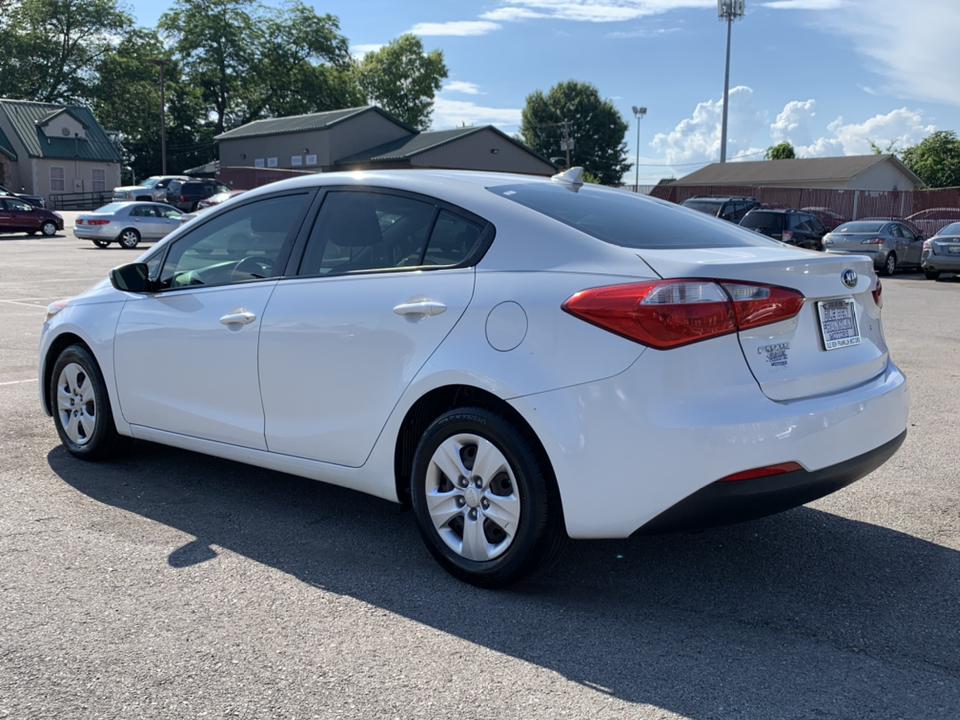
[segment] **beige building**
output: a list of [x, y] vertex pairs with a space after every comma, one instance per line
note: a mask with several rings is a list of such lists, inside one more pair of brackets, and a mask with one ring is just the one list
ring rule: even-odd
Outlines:
[[0, 98], [0, 183], [13, 191], [43, 197], [51, 207], [58, 207], [56, 196], [74, 193], [109, 193], [113, 187], [120, 184], [120, 154], [88, 108], [77, 106], [65, 106]]
[[673, 182], [676, 186], [745, 187], [775, 187], [859, 190], [871, 191], [916, 190], [923, 186], [923, 182], [894, 155], [867, 155], [743, 162], [714, 163]]
[[255, 121], [217, 136], [221, 172], [240, 167], [321, 172], [371, 168], [436, 168], [488, 170], [546, 175], [555, 173], [556, 169], [551, 163], [520, 142], [492, 126], [469, 127], [443, 131], [417, 132], [374, 105], [312, 114]]

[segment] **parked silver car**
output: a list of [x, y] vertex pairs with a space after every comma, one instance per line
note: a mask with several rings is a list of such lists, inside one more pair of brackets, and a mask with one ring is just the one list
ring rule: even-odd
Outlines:
[[92, 212], [78, 215], [73, 232], [77, 238], [90, 240], [99, 247], [105, 248], [112, 242], [117, 242], [124, 248], [135, 248], [141, 240], [162, 238], [181, 224], [182, 212], [166, 204], [148, 202], [113, 202]]
[[942, 273], [951, 273], [960, 274], [960, 223], [953, 223], [943, 228], [933, 237], [924, 242], [921, 260], [921, 266], [927, 279], [937, 279]]
[[864, 255], [872, 258], [876, 268], [882, 275], [892, 275], [897, 269], [920, 266], [923, 243], [923, 237], [917, 234], [905, 223], [898, 221], [882, 221], [863, 220], [846, 222], [823, 237], [823, 247], [827, 252]]

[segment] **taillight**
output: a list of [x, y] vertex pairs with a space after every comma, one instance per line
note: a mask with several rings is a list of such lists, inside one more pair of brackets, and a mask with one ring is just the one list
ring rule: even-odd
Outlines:
[[84, 224], [84, 220], [81, 218], [77, 218], [75, 224], [78, 225], [82, 225]]
[[790, 230], [784, 230], [781, 234], [781, 238], [783, 242], [791, 242], [794, 237], [794, 232]]
[[933, 241], [929, 239], [924, 241], [922, 248], [923, 251], [933, 252]]
[[861, 241], [861, 244], [873, 244], [877, 245], [879, 244], [883, 244], [884, 240], [880, 236], [875, 238], [869, 239]]
[[[94, 226], [98, 226], [110, 224], [108, 220], [102, 219], [98, 220], [94, 219], [95, 220], [90, 220], [86, 221], [86, 224]], [[79, 220], [78, 223], [79, 225]]]
[[756, 468], [744, 471], [727, 476], [716, 482], [734, 482], [757, 479], [779, 475], [803, 470], [802, 466], [795, 462], [789, 462]]
[[878, 279], [875, 287], [872, 291], [872, 295], [875, 302], [878, 308], [882, 308], [882, 284], [879, 278]]
[[720, 336], [785, 320], [795, 316], [803, 306], [804, 296], [797, 291], [776, 286], [736, 281], [685, 279], [669, 279], [602, 287], [579, 291], [562, 304], [563, 310], [585, 321], [631, 340], [659, 349], [669, 349]]

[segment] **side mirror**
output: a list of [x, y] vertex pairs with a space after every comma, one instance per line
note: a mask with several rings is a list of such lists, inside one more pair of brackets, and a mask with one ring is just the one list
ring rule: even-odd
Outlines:
[[118, 290], [137, 293], [149, 292], [153, 290], [153, 284], [148, 277], [149, 271], [147, 263], [130, 263], [113, 269], [110, 273], [111, 284]]

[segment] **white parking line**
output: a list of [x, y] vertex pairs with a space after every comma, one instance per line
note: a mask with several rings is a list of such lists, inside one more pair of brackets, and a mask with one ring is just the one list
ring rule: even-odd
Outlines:
[[41, 308], [45, 309], [47, 306], [42, 304], [34, 303], [22, 302], [15, 300], [8, 300], [0, 299], [0, 302], [5, 303], [34, 308]]
[[33, 382], [37, 382], [38, 378], [31, 378], [29, 379], [18, 380], [12, 381], [6, 381], [0, 382], [0, 386], [5, 386], [21, 384]]

